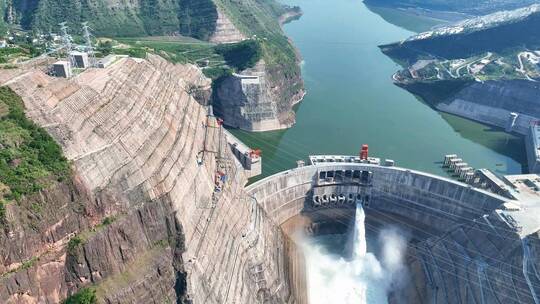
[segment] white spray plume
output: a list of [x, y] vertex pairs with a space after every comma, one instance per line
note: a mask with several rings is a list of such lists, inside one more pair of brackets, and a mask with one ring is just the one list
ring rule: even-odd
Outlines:
[[401, 284], [402, 278], [401, 274], [405, 272], [406, 268], [403, 263], [408, 240], [397, 228], [382, 229], [378, 238], [381, 250], [380, 261], [366, 249], [365, 226], [364, 222], [365, 218], [361, 205], [357, 206], [354, 232], [353, 257], [350, 261], [342, 257], [329, 253], [323, 246], [312, 241], [301, 241], [306, 258], [308, 281], [309, 304], [380, 304], [387, 303], [388, 292], [393, 288]]
[[378, 239], [380, 248], [382, 248], [381, 257], [383, 266], [386, 270], [388, 285], [387, 289], [401, 287], [406, 276], [407, 270], [404, 263], [404, 256], [405, 256], [409, 239], [408, 235], [401, 231], [396, 227], [390, 227], [382, 230], [379, 235]]

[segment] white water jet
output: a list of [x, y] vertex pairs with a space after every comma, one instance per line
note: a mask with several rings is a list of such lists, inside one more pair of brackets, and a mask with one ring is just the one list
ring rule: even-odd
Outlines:
[[379, 239], [382, 243], [382, 263], [373, 254], [367, 251], [367, 246], [365, 224], [365, 214], [361, 204], [357, 204], [356, 215], [352, 241], [353, 247], [351, 260], [328, 252], [318, 241], [304, 243], [304, 252], [306, 256], [308, 279], [308, 295], [310, 304], [383, 304], [387, 303], [387, 294], [395, 276], [394, 271], [401, 270], [403, 247], [395, 244], [406, 245], [406, 241], [398, 241], [401, 239], [394, 228], [393, 233], [381, 232]]
[[362, 259], [366, 256], [367, 252], [367, 244], [365, 232], [365, 213], [361, 204], [357, 204], [355, 218], [354, 236], [353, 251], [353, 260]]

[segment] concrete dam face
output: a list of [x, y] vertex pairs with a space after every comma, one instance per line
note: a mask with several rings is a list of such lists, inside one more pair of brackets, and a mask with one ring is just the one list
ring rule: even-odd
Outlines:
[[[257, 182], [247, 187], [247, 191], [285, 233], [291, 237], [299, 230], [311, 235], [348, 233], [353, 229], [358, 204], [365, 212], [366, 233], [388, 225], [397, 226], [409, 235], [404, 258], [409, 278], [400, 288], [389, 293], [388, 303], [538, 303], [536, 296], [540, 286], [531, 254], [537, 254], [539, 242], [536, 234], [525, 235], [518, 222], [510, 214], [513, 204], [510, 199], [442, 177], [396, 167], [356, 162], [357, 158], [342, 158], [314, 163], [277, 174]], [[289, 276], [292, 289], [300, 303], [309, 303], [303, 254], [290, 249], [289, 262], [291, 266]]]

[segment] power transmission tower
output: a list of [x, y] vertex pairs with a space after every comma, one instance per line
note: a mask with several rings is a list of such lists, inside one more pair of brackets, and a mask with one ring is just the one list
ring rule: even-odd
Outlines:
[[90, 31], [92, 29], [88, 26], [88, 22], [83, 22], [82, 24], [83, 34], [86, 44], [86, 52], [87, 52], [91, 67], [94, 67], [96, 62], [95, 58], [94, 47], [93, 49], [92, 38], [93, 36]]
[[71, 35], [68, 34], [68, 27], [65, 22], [61, 22], [63, 23], [59, 23], [60, 28], [62, 37], [63, 48], [66, 50], [68, 58], [69, 64], [70, 62], [70, 67], [72, 67], [76, 66], [75, 61], [72, 55], [73, 43]]

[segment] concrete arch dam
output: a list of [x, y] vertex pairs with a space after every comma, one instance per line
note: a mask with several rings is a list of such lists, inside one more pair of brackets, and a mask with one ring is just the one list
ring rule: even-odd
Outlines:
[[[313, 234], [344, 233], [353, 225], [356, 203], [361, 202], [366, 213], [366, 225], [377, 227], [389, 224], [396, 225], [408, 231], [411, 237], [407, 248], [406, 263], [410, 273], [410, 279], [406, 286], [392, 293], [389, 303], [538, 303], [536, 295], [540, 287], [540, 281], [537, 275], [534, 255], [539, 253], [540, 243], [536, 234], [524, 235], [518, 221], [508, 214], [518, 211], [519, 202], [449, 179], [429, 174], [397, 167], [356, 162], [351, 158], [352, 162], [334, 161], [318, 163], [289, 170], [264, 179], [248, 186], [246, 190], [272, 220], [290, 237], [298, 228]], [[290, 249], [289, 254], [289, 277], [291, 289], [300, 303], [308, 303], [305, 267], [302, 252]]]

